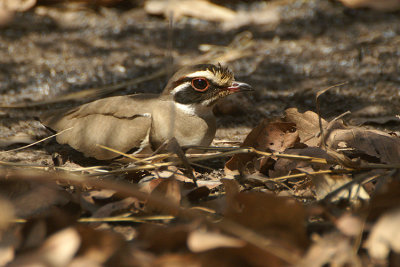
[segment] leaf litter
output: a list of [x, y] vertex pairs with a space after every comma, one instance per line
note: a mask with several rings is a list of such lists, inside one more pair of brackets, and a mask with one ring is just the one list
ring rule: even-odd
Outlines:
[[[171, 154], [139, 159], [133, 158], [135, 172], [142, 168], [143, 174], [130, 182], [125, 179], [131, 176], [130, 166], [119, 171], [92, 169], [89, 176], [83, 172], [69, 172], [69, 170], [20, 168], [7, 166], [2, 168], [1, 204], [4, 215], [1, 222], [2, 242], [7, 245], [0, 258], [4, 262], [14, 266], [29, 263], [69, 266], [88, 264], [92, 266], [116, 264], [112, 266], [132, 265], [181, 264], [203, 265], [214, 264], [229, 266], [253, 265], [278, 266], [296, 265], [303, 266], [322, 266], [329, 264], [359, 266], [366, 256], [382, 261], [387, 260], [390, 251], [399, 253], [397, 233], [399, 187], [386, 184], [396, 178], [399, 162], [400, 138], [380, 131], [345, 125], [340, 119], [329, 122], [322, 119], [323, 136], [319, 124], [319, 116], [311, 111], [301, 113], [294, 109], [287, 109], [283, 118], [263, 121], [251, 131], [240, 148], [221, 149], [223, 151], [194, 155], [186, 154], [186, 160]], [[226, 156], [232, 156], [225, 166], [225, 179], [198, 180], [200, 173], [192, 169], [194, 181], [181, 166], [182, 159], [190, 163]], [[357, 239], [360, 244], [357, 250], [352, 249]], [[64, 242], [70, 245], [59, 248], [59, 244]], [[163, 165], [160, 159], [169, 164]]]

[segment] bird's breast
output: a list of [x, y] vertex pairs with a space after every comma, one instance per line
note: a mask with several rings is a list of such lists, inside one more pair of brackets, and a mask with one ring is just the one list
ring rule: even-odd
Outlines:
[[215, 136], [216, 128], [216, 121], [211, 109], [209, 113], [204, 113], [200, 115], [189, 113], [175, 105], [174, 101], [160, 101], [160, 105], [154, 108], [152, 116], [152, 127], [150, 135], [150, 142], [154, 150], [157, 148], [163, 143], [173, 137], [175, 137], [180, 145], [181, 146], [209, 146]]

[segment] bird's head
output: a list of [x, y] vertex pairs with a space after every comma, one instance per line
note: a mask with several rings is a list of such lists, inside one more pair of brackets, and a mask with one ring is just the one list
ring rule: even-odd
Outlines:
[[172, 95], [175, 102], [185, 105], [201, 105], [207, 107], [212, 107], [219, 99], [231, 94], [238, 92], [249, 91], [253, 91], [252, 87], [245, 83], [239, 82], [234, 80], [233, 72], [226, 67], [220, 65], [206, 64], [201, 64], [183, 68], [172, 76], [163, 92], [163, 95]]

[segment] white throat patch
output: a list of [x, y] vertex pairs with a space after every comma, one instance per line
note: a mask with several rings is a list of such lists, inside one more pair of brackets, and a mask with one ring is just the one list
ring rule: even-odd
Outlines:
[[209, 107], [203, 104], [187, 104], [175, 103], [175, 107], [179, 110], [189, 115], [198, 116], [203, 116], [212, 114], [212, 107]]

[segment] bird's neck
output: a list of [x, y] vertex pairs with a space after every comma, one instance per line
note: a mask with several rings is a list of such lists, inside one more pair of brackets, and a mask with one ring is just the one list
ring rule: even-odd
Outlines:
[[189, 115], [201, 117], [204, 117], [213, 116], [213, 112], [212, 111], [213, 107], [212, 106], [208, 106], [201, 104], [183, 104], [175, 102], [175, 106], [177, 109], [178, 110], [183, 112]]

